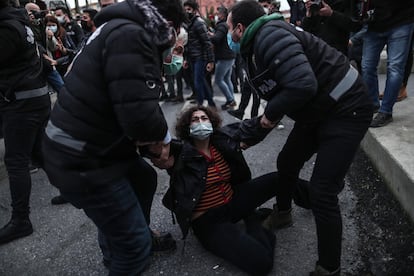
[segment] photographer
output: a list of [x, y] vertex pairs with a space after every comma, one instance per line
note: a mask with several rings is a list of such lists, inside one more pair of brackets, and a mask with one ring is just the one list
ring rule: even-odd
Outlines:
[[345, 55], [348, 53], [348, 43], [350, 35], [350, 32], [357, 32], [361, 27], [360, 22], [352, 19], [352, 1], [340, 0], [328, 0], [324, 1], [320, 0], [310, 0], [305, 3], [306, 13], [302, 26], [304, 30], [309, 32], [321, 38], [331, 46], [337, 49]]

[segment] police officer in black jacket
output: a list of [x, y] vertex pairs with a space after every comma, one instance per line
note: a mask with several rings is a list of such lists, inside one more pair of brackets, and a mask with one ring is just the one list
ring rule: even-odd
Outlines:
[[19, 9], [9, 6], [7, 0], [0, 0], [0, 115], [3, 123], [2, 127], [5, 145], [5, 164], [8, 172], [11, 197], [12, 213], [11, 220], [0, 231], [0, 244], [32, 234], [33, 230], [29, 217], [29, 203], [31, 188], [31, 179], [29, 171], [29, 164], [33, 152], [37, 160], [41, 164], [40, 146], [35, 144], [43, 133], [44, 127], [50, 112], [50, 100], [39, 54], [33, 33], [30, 28], [28, 15], [24, 9]]
[[317, 230], [319, 259], [312, 275], [340, 275], [342, 228], [341, 215], [337, 196], [343, 188], [343, 180], [363, 137], [368, 129], [372, 116], [372, 106], [365, 86], [357, 71], [351, 67], [346, 57], [321, 39], [287, 23], [277, 14], [265, 16], [262, 7], [255, 1], [248, 0], [239, 2], [232, 7], [227, 22], [234, 41], [240, 41], [242, 57], [247, 61], [250, 81], [257, 93], [268, 102], [260, 122], [261, 127], [272, 129], [285, 114], [296, 122], [278, 158], [277, 163], [281, 184], [286, 189], [277, 195], [277, 210], [287, 212], [291, 207], [291, 195], [301, 169], [306, 161], [316, 154], [316, 159], [309, 187], [310, 206], [314, 214]]

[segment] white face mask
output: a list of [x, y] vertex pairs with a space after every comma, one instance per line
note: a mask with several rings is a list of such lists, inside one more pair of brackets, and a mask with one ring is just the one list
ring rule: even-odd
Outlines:
[[65, 23], [65, 19], [63, 15], [61, 16], [56, 16], [56, 18], [58, 21], [58, 22], [62, 24]]
[[263, 8], [266, 14], [269, 14], [269, 8]]
[[214, 18], [215, 22], [218, 22], [219, 20], [219, 19], [218, 15], [215, 15]]
[[204, 140], [208, 138], [213, 132], [213, 128], [211, 123], [209, 122], [201, 122], [197, 123], [192, 123], [190, 126], [190, 136], [196, 139], [200, 140]]

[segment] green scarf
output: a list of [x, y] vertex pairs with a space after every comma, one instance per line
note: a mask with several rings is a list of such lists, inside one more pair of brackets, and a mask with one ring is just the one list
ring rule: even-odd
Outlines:
[[249, 52], [251, 47], [252, 47], [253, 42], [256, 32], [266, 23], [272, 20], [284, 20], [284, 16], [278, 13], [273, 13], [275, 14], [268, 15], [264, 15], [258, 18], [249, 25], [246, 29], [241, 39], [240, 43], [241, 51], [242, 55], [247, 53]]

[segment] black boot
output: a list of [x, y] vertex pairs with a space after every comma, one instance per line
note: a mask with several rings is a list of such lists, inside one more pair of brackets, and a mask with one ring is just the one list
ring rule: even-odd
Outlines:
[[33, 233], [33, 230], [32, 225], [29, 219], [13, 218], [4, 226], [4, 227], [0, 229], [0, 244], [4, 244], [19, 238], [27, 236]]
[[53, 205], [57, 205], [69, 203], [68, 202], [66, 199], [61, 196], [63, 195], [59, 195], [54, 197], [51, 199], [51, 204]]
[[155, 254], [163, 252], [170, 252], [175, 250], [177, 246], [176, 247], [176, 242], [170, 233], [158, 233], [152, 230], [149, 231], [151, 231], [152, 241], [152, 253]]

